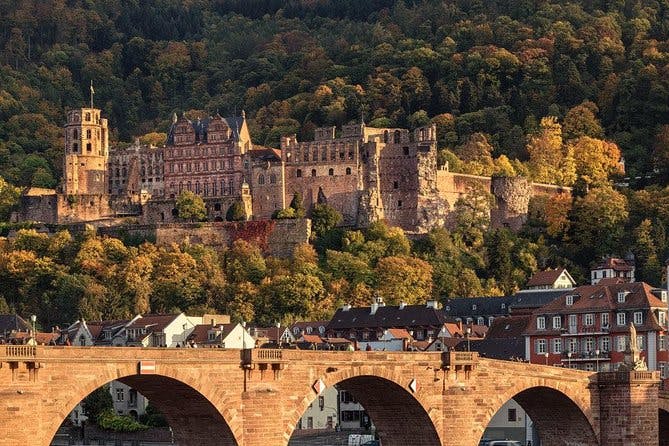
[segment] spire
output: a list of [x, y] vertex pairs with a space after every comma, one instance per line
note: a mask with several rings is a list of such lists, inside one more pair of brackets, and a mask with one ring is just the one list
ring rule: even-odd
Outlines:
[[91, 78], [90, 85], [90, 108], [93, 108], [93, 100], [95, 92], [94, 89], [93, 85], [93, 81]]
[[241, 114], [242, 119], [246, 119], [245, 111], [246, 110], [242, 109]]
[[178, 121], [178, 117], [176, 112], [173, 112], [172, 118], [172, 122], [174, 125]]

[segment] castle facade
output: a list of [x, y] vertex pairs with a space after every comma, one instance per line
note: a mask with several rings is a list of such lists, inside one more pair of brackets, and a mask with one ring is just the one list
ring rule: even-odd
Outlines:
[[[467, 193], [470, 183], [483, 184], [502, 200], [499, 207], [490, 211], [501, 224], [522, 224], [529, 197], [534, 191], [556, 193], [549, 185], [538, 189], [523, 179], [506, 179], [503, 184], [489, 178], [454, 174], [437, 168], [436, 127], [432, 125], [411, 131], [397, 128], [371, 128], [362, 123], [316, 129], [314, 141], [298, 141], [295, 135], [283, 136], [279, 149], [255, 146], [252, 142], [245, 115], [224, 118], [219, 115], [194, 121], [174, 115], [165, 147], [143, 146], [138, 142], [126, 148], [109, 148], [107, 120], [100, 117], [101, 110], [90, 107], [68, 111], [65, 127], [65, 147], [64, 176], [59, 190], [27, 189], [22, 196], [22, 207], [16, 219], [59, 224], [113, 220], [119, 217], [135, 216], [142, 223], [167, 223], [179, 221], [174, 201], [185, 189], [201, 196], [206, 203], [208, 221], [223, 221], [230, 206], [237, 202], [243, 203], [247, 219], [270, 219], [275, 212], [287, 207], [295, 194], [300, 194], [307, 212], [317, 203], [326, 203], [341, 213], [347, 226], [365, 227], [372, 221], [383, 219], [390, 224], [414, 232], [426, 232], [430, 227], [445, 225], [456, 199]], [[510, 197], [520, 196], [515, 204], [507, 202]]]

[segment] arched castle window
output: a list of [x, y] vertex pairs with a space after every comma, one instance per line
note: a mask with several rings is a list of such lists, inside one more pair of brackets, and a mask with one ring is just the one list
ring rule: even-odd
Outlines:
[[210, 183], [206, 182], [204, 184], [204, 195], [206, 198], [209, 194], [209, 184]]
[[258, 178], [258, 184], [260, 185], [264, 185], [265, 183], [265, 178], [263, 174], [260, 174]]
[[85, 120], [88, 122], [92, 121], [91, 120], [91, 114], [87, 112], [85, 115]]
[[192, 191], [192, 185], [190, 181], [188, 181], [186, 186], [188, 191]]
[[316, 169], [312, 169], [311, 172], [311, 177], [316, 177]]
[[346, 175], [351, 175], [351, 169], [352, 168], [348, 167], [346, 169]]
[[334, 176], [334, 169], [332, 168], [331, 167], [328, 171], [328, 175], [330, 176]]
[[[215, 181], [213, 182], [212, 183], [212, 194], [213, 196], [217, 196], [218, 192], [217, 184], [219, 184]], [[220, 205], [219, 206], [220, 208]]]
[[86, 131], [86, 137], [87, 139], [91, 139], [91, 130], [89, 129], [87, 130]]
[[115, 176], [118, 177], [120, 176], [120, 170], [121, 169], [117, 168], [115, 170]]
[[312, 159], [314, 161], [318, 161], [318, 150], [316, 149], [315, 148], [313, 152]]
[[183, 182], [180, 182], [179, 185], [178, 191], [180, 194], [183, 190]]
[[401, 137], [401, 132], [398, 130], [397, 129], [394, 133], [394, 143], [396, 143], [396, 144], [400, 143]]
[[221, 194], [224, 195], [225, 193], [225, 181], [223, 180], [221, 180], [220, 185]]
[[384, 132], [383, 137], [383, 141], [384, 143], [388, 143], [389, 139], [389, 134], [387, 130], [385, 131]]
[[233, 194], [233, 181], [231, 178], [228, 182], [228, 190], [229, 194]]
[[309, 152], [307, 151], [304, 152], [304, 156], [303, 160], [306, 162], [310, 161], [309, 160]]
[[91, 143], [87, 143], [86, 146], [86, 151], [88, 152], [92, 151], [92, 147]]
[[270, 184], [275, 184], [276, 182], [276, 176], [275, 174], [271, 174], [270, 177]]
[[78, 130], [76, 129], [75, 128], [72, 135], [73, 139], [77, 139], [78, 137]]
[[122, 170], [122, 176], [125, 177], [127, 176], [127, 171], [126, 167], [123, 167]]
[[200, 194], [201, 192], [201, 186], [199, 182], [200, 181], [196, 181], [195, 188], [195, 192], [196, 194]]
[[297, 178], [301, 178], [302, 177], [302, 173], [301, 169], [297, 169], [296, 172], [296, 176]]
[[322, 151], [321, 156], [321, 160], [323, 161], [327, 161], [327, 148], [324, 148]]
[[405, 147], [407, 146], [403, 147], [403, 152], [404, 156], [409, 156], [410, 152], [410, 151], [409, 147]]

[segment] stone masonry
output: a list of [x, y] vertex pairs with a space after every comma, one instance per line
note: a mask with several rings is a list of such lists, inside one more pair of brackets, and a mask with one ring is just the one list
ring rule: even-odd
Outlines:
[[173, 429], [176, 443], [185, 446], [206, 444], [215, 438], [216, 444], [244, 446], [286, 446], [301, 415], [323, 388], [336, 384], [349, 391], [362, 403], [372, 418], [384, 446], [476, 446], [490, 419], [505, 402], [514, 397], [534, 420], [544, 446], [658, 446], [658, 407], [667, 405], [658, 396], [659, 377], [656, 372], [601, 374], [530, 364], [480, 359], [474, 352], [351, 352], [331, 351], [190, 349], [149, 349], [127, 348], [2, 346], [0, 356], [0, 445], [48, 445], [62, 421], [77, 403], [93, 390], [116, 378], [139, 390], [164, 412]]

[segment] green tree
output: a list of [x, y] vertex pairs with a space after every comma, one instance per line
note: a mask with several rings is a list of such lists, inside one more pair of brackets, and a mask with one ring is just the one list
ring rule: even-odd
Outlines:
[[306, 211], [303, 205], [303, 199], [301, 193], [295, 192], [289, 206], [291, 208], [294, 210], [294, 218], [304, 218], [306, 214]]
[[0, 221], [8, 221], [12, 211], [15, 209], [19, 201], [20, 190], [8, 183], [0, 176]]
[[108, 384], [95, 390], [82, 400], [82, 405], [83, 413], [91, 420], [96, 421], [101, 414], [108, 410], [113, 410], [113, 401]]
[[421, 304], [431, 297], [432, 291], [432, 268], [429, 263], [417, 258], [394, 256], [381, 258], [378, 262], [375, 270], [377, 282], [376, 289], [386, 302], [392, 305], [396, 305], [403, 301], [408, 304]]
[[241, 200], [236, 200], [228, 209], [226, 213], [226, 221], [245, 221], [247, 216], [246, 215], [246, 210], [244, 204]]
[[628, 216], [628, 205], [626, 197], [609, 186], [603, 186], [591, 189], [586, 196], [575, 200], [572, 213], [573, 217], [573, 239], [580, 252], [589, 253], [583, 258], [595, 258], [602, 255], [618, 252], [623, 232]]
[[193, 222], [194, 221], [201, 221], [205, 219], [206, 215], [206, 208], [204, 202], [201, 197], [190, 191], [185, 190], [179, 194], [176, 200], [176, 207], [179, 218]]
[[320, 237], [338, 225], [342, 220], [342, 215], [334, 208], [326, 204], [316, 204], [313, 209], [311, 218], [312, 220], [312, 228], [316, 236]]

